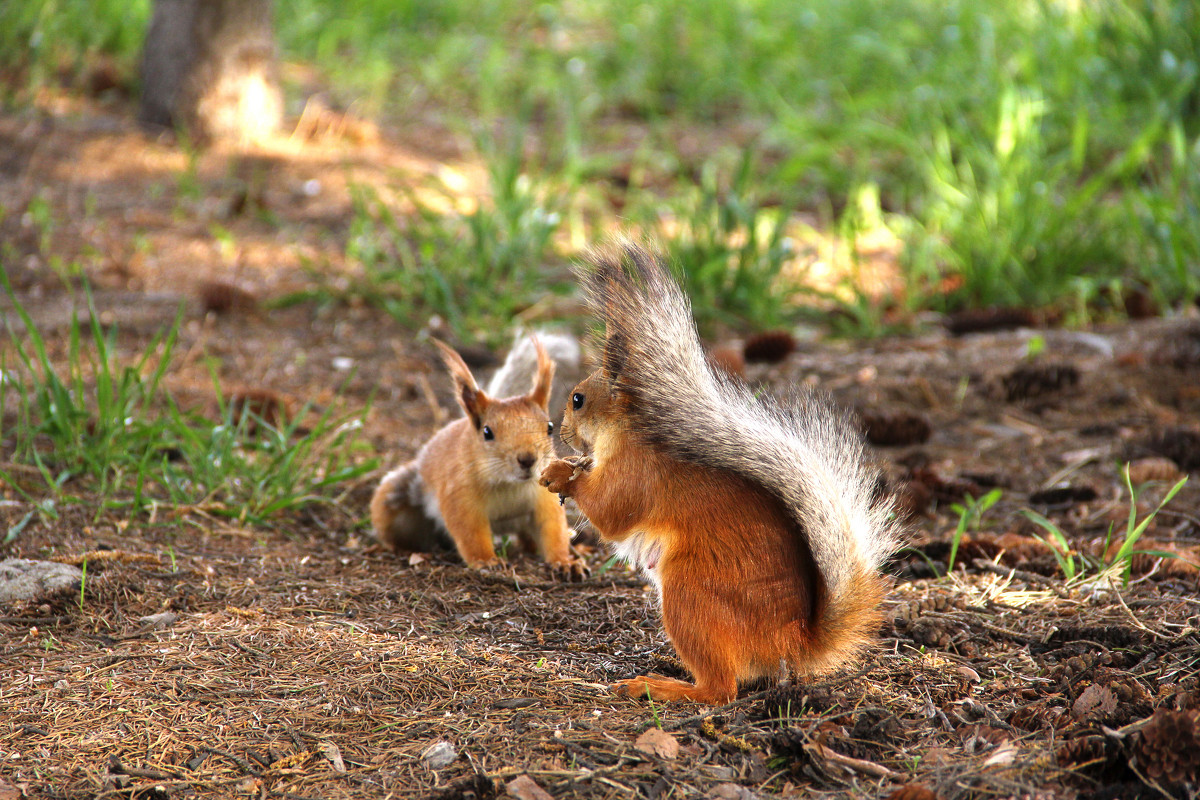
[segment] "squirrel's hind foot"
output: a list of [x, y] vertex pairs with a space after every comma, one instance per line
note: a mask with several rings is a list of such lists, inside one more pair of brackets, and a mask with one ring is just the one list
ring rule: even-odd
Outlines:
[[688, 700], [709, 705], [722, 705], [736, 699], [736, 683], [732, 687], [720, 686], [702, 686], [652, 673], [647, 675], [618, 682], [611, 687], [616, 693], [639, 699], [647, 697], [654, 701]]

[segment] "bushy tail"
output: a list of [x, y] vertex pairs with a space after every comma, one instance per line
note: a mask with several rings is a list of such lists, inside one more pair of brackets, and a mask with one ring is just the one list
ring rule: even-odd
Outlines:
[[718, 375], [708, 365], [694, 324], [689, 300], [655, 257], [636, 245], [624, 242], [593, 253], [581, 274], [589, 304], [606, 325], [603, 368], [619, 390], [631, 397], [635, 428], [650, 441], [681, 459], [742, 475], [778, 497], [802, 529], [827, 589], [827, 616], [844, 617], [856, 590], [864, 587], [899, 544], [899, 532], [887, 500], [876, 497], [877, 472], [865, 461], [862, 438], [841, 410], [816, 394], [802, 390], [783, 400], [754, 396], [749, 390]]
[[532, 335], [518, 331], [505, 362], [488, 383], [484, 393], [497, 400], [528, 393], [537, 373], [537, 357], [533, 336], [539, 339], [560, 372], [572, 372], [578, 367], [581, 357], [579, 344], [573, 336], [544, 331], [537, 332]]

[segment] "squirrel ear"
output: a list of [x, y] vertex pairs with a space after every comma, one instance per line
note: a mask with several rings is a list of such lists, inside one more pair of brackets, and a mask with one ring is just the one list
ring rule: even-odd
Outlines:
[[532, 339], [537, 357], [537, 371], [533, 386], [528, 397], [544, 410], [548, 409], [549, 400], [555, 367], [555, 363], [548, 355], [543, 345], [537, 337], [533, 335]]
[[476, 428], [480, 428], [482, 415], [491, 399], [479, 388], [469, 368], [456, 351], [437, 339], [430, 339], [440, 352], [442, 358], [455, 384], [457, 392], [457, 400]]
[[617, 333], [611, 333], [605, 339], [602, 364], [603, 371], [607, 379], [611, 382], [616, 381], [622, 371], [626, 359], [627, 351], [623, 337]]

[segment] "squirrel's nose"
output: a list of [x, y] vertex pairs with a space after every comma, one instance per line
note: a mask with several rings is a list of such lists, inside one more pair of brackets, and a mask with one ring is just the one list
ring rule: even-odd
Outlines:
[[525, 469], [531, 469], [537, 461], [537, 457], [534, 453], [526, 453], [518, 454], [517, 461], [520, 466]]

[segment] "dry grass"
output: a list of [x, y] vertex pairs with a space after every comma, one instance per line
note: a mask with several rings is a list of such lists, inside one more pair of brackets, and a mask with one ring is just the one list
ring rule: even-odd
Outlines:
[[[557, 797], [704, 796], [720, 783], [744, 783], [763, 793], [818, 788], [832, 796], [869, 796], [915, 777], [948, 796], [1012, 796], [1064, 780], [1083, 788], [1054, 758], [1060, 743], [1088, 727], [1072, 710], [1084, 685], [1137, 684], [1147, 706], [1167, 702], [1199, 667], [1196, 633], [1180, 630], [1200, 605], [1142, 584], [1117, 603], [1042, 591], [1028, 597], [994, 591], [996, 575], [984, 572], [952, 582], [910, 581], [897, 585], [882, 645], [860, 669], [818, 684], [751, 688], [728, 707], [652, 706], [613, 696], [606, 684], [641, 671], [676, 669], [646, 593], [636, 581], [613, 576], [577, 585], [550, 581], [539, 564], [521, 559], [508, 571], [480, 574], [434, 560], [411, 566], [388, 555], [328, 540], [211, 536], [186, 544], [176, 538], [176, 569], [122, 558], [91, 561], [81, 608], [78, 595], [2, 623], [7, 635], [0, 657], [7, 725], [0, 735], [0, 780], [54, 797], [155, 797], [230, 794], [276, 797], [491, 796], [500, 784], [524, 773]], [[682, 747], [670, 761], [637, 749], [636, 738], [658, 722]], [[431, 770], [421, 754], [443, 740], [459, 753], [450, 765]], [[161, 552], [161, 541], [125, 537], [121, 545], [132, 553]], [[1114, 730], [1133, 721], [1127, 706], [1102, 721]], [[166, 611], [177, 616], [164, 628], [139, 620]], [[1062, 665], [1084, 656], [1087, 663], [1070, 675]], [[67, 558], [74, 544], [69, 537], [58, 545]]]

